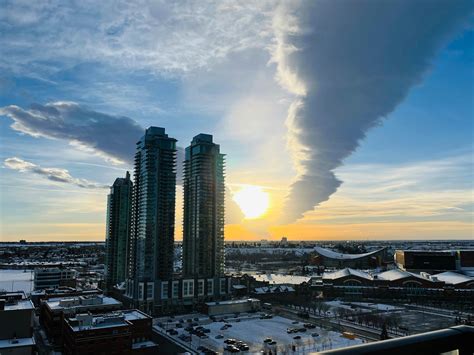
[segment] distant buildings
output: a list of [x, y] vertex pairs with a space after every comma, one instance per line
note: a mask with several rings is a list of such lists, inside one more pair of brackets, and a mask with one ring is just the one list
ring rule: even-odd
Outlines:
[[224, 177], [224, 154], [220, 154], [220, 146], [214, 143], [212, 135], [200, 134], [193, 138], [190, 146], [186, 148], [185, 152], [183, 189], [184, 189], [183, 253], [183, 275], [187, 277], [215, 277], [224, 275], [224, 207], [225, 186]]
[[438, 251], [420, 250], [396, 250], [395, 255], [395, 262], [399, 268], [411, 271], [426, 271], [430, 272], [451, 271], [457, 270], [460, 271], [474, 271], [474, 250], [442, 250]]
[[349, 267], [354, 268], [374, 268], [381, 265], [385, 255], [385, 247], [371, 252], [360, 254], [347, 254], [336, 252], [332, 250], [316, 246], [314, 249], [316, 255], [314, 263], [318, 265], [322, 265], [326, 267], [343, 268]]
[[77, 274], [75, 270], [71, 269], [55, 268], [37, 268], [34, 272], [34, 289], [39, 290], [52, 288], [56, 288], [60, 286], [69, 286], [74, 287]]
[[35, 341], [33, 335], [33, 322], [34, 306], [30, 299], [26, 299], [24, 292], [0, 293], [0, 354], [16, 354], [20, 355], [25, 354], [32, 354], [35, 346]]
[[443, 301], [449, 300], [461, 303], [470, 302], [474, 296], [474, 278], [452, 272], [431, 275], [424, 272], [418, 274], [398, 269], [394, 269], [374, 274], [349, 268], [345, 268], [331, 273], [324, 273], [320, 285], [315, 284], [323, 293], [325, 297], [331, 298], [336, 297], [342, 297], [352, 299], [389, 299], [393, 301], [402, 300], [416, 300], [425, 301], [429, 299]]
[[127, 251], [131, 222], [131, 214], [132, 192], [133, 185], [128, 171], [125, 178], [117, 178], [111, 188], [108, 196], [107, 207], [106, 244], [106, 286], [108, 290], [114, 285], [125, 281], [127, 269]]

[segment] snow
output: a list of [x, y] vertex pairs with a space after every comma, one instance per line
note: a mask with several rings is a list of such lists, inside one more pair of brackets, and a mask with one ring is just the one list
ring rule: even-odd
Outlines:
[[442, 281], [448, 284], [454, 284], [454, 285], [466, 282], [473, 281], [474, 281], [474, 278], [469, 277], [455, 272], [446, 271], [448, 272], [445, 272], [433, 275], [433, 278], [437, 278], [440, 281]]
[[0, 290], [13, 291], [23, 291], [26, 293], [30, 293], [33, 288], [33, 278], [30, 270], [25, 271], [21, 270], [0, 269]]
[[295, 285], [300, 284], [304, 282], [309, 282], [311, 279], [311, 277], [291, 275], [279, 274], [252, 274], [251, 276], [255, 278], [258, 282], [269, 282], [270, 284], [281, 285]]
[[275, 293], [289, 292], [293, 292], [296, 290], [295, 289], [289, 286], [274, 286], [272, 287], [259, 287], [254, 289], [254, 293], [258, 294]]
[[[229, 338], [244, 341], [250, 348], [250, 353], [257, 353], [264, 348], [263, 339], [270, 338], [277, 342], [278, 352], [284, 352], [289, 346], [294, 345], [300, 350], [306, 352], [321, 351], [360, 344], [364, 341], [358, 338], [352, 340], [342, 337], [341, 333], [327, 330], [317, 327], [314, 329], [309, 329], [305, 332], [287, 334], [287, 328], [302, 328], [304, 323], [293, 324], [291, 320], [280, 316], [276, 316], [271, 319], [260, 319], [258, 314], [249, 315], [243, 313], [240, 318], [241, 322], [235, 322], [236, 318], [229, 318], [228, 321], [233, 326], [222, 331], [221, 328], [225, 323], [221, 322], [212, 322], [208, 324], [203, 324], [204, 328], [208, 328], [212, 331], [206, 335], [210, 337], [206, 339], [201, 339], [192, 335], [192, 345], [195, 349], [199, 346], [205, 346], [218, 352], [222, 353], [225, 345], [224, 341]], [[175, 329], [180, 333], [173, 338], [175, 338], [182, 334], [189, 334], [182, 329]], [[300, 340], [292, 339], [297, 335], [301, 336]], [[223, 339], [216, 339], [216, 335], [222, 335]], [[312, 337], [313, 332], [320, 335], [316, 337]]]
[[413, 275], [409, 273], [408, 272], [397, 269], [392, 269], [394, 270], [390, 270], [377, 274], [377, 278], [381, 280], [393, 281], [396, 280], [409, 277]]
[[373, 278], [367, 273], [362, 271], [361, 271], [349, 268], [345, 268], [334, 272], [328, 273], [324, 273], [323, 278], [324, 279], [337, 279], [346, 276], [356, 276], [370, 280]]
[[[373, 309], [381, 311], [395, 311], [402, 310], [405, 308], [391, 305], [377, 303], [357, 302], [344, 302], [336, 300], [334, 301], [328, 301], [324, 303], [334, 308], [342, 308], [355, 311], [358, 308], [366, 308]], [[356, 307], [350, 307], [354, 305]]]
[[344, 260], [351, 260], [358, 259], [370, 256], [379, 252], [383, 250], [384, 248], [379, 249], [371, 252], [360, 254], [345, 254], [336, 252], [332, 250], [316, 246], [314, 249], [317, 253], [325, 257], [333, 259]]

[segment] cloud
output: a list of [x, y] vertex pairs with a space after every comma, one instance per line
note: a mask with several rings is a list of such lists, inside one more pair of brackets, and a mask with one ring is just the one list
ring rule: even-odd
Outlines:
[[342, 165], [345, 158], [354, 152], [369, 130], [380, 123], [406, 96], [411, 88], [420, 82], [436, 53], [452, 34], [466, 23], [472, 13], [472, 1], [458, 1], [454, 3], [447, 1], [380, 1], [364, 0], [348, 2], [322, 0], [283, 3], [274, 17], [274, 26], [277, 40], [274, 49], [274, 59], [278, 65], [277, 79], [287, 89], [298, 96], [290, 107], [287, 118], [289, 144], [298, 174], [286, 202], [285, 213], [286, 222], [293, 221], [329, 198], [342, 183], [334, 174], [334, 169]]
[[259, 0], [241, 2], [216, 0], [171, 2], [162, 0], [149, 2], [116, 1], [112, 3], [102, 2], [82, 2], [78, 4], [55, 1], [36, 3], [32, 2], [10, 1], [3, 2], [0, 17], [0, 32], [7, 35], [2, 42], [2, 50], [10, 56], [0, 56], [0, 66], [14, 72], [30, 73], [36, 76], [54, 72], [64, 65], [69, 66], [83, 62], [101, 62], [128, 69], [145, 69], [162, 74], [181, 73], [208, 66], [223, 58], [229, 53], [249, 48], [265, 48], [271, 33], [271, 11], [275, 6], [275, 2]]
[[87, 109], [74, 102], [53, 102], [45, 105], [33, 104], [28, 110], [13, 105], [0, 108], [0, 114], [7, 116], [13, 120], [12, 129], [36, 137], [43, 137], [51, 139], [62, 139], [81, 150], [85, 150], [100, 156], [113, 163], [130, 163], [133, 159], [136, 141], [144, 134], [143, 128], [131, 118], [111, 115]]
[[24, 173], [31, 173], [39, 175], [45, 177], [49, 180], [62, 183], [74, 185], [83, 188], [93, 189], [98, 188], [108, 188], [108, 186], [93, 182], [85, 179], [81, 179], [75, 178], [71, 176], [68, 170], [59, 168], [44, 168], [33, 163], [24, 160], [17, 157], [11, 157], [4, 160], [4, 166], [10, 169], [18, 171]]

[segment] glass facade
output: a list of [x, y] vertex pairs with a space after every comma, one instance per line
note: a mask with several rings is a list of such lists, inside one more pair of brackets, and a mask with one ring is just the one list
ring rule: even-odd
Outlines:
[[108, 196], [106, 230], [106, 264], [107, 268], [106, 279], [107, 288], [111, 288], [114, 285], [125, 281], [127, 274], [127, 244], [130, 230], [131, 211], [132, 183], [130, 179], [130, 175], [127, 171], [126, 178], [117, 178], [111, 188]]
[[[164, 280], [171, 279], [173, 270], [174, 229], [175, 211], [176, 161], [176, 140], [165, 134], [164, 128], [150, 127], [137, 144], [137, 151], [135, 156], [134, 191], [132, 213], [132, 231], [129, 246], [129, 266], [128, 270], [130, 278], [145, 283], [145, 288], [152, 287], [155, 280]], [[145, 290], [149, 296], [151, 291]]]
[[183, 272], [185, 276], [202, 277], [212, 277], [224, 275], [224, 234], [225, 162], [224, 154], [220, 154], [220, 146], [212, 142], [212, 135], [200, 134], [193, 138], [190, 146], [186, 148], [185, 154], [183, 187], [184, 193], [183, 250]]

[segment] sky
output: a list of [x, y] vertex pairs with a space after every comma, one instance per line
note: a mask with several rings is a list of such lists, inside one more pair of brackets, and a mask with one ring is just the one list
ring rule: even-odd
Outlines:
[[[278, 240], [284, 236], [294, 240], [470, 239], [474, 237], [473, 150], [473, 2], [461, 0], [336, 1], [137, 1], [91, 2], [0, 0], [0, 237], [2, 241], [104, 240], [108, 187], [132, 167], [135, 143], [149, 126], [159, 126], [178, 141], [179, 148], [186, 147], [197, 133], [211, 133], [227, 157], [226, 240]], [[238, 194], [246, 190], [247, 204], [261, 202], [262, 191], [269, 201], [268, 208], [261, 216], [249, 218]], [[182, 187], [177, 185], [176, 240], [182, 239]]]

